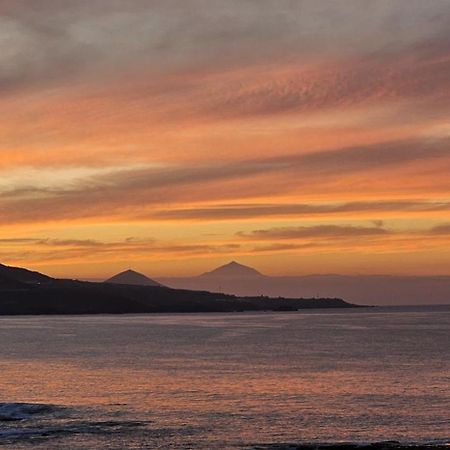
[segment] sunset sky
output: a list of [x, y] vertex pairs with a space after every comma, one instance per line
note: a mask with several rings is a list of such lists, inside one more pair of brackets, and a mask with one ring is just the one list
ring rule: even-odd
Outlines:
[[362, 274], [450, 274], [450, 1], [446, 0], [88, 0], [0, 0], [0, 263], [36, 269], [57, 277], [105, 277], [130, 266], [151, 276], [197, 274], [233, 259], [271, 275], [323, 273]]

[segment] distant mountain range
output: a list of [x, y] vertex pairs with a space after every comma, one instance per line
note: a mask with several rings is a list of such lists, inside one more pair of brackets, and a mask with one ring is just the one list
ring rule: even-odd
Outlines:
[[335, 297], [344, 298], [352, 302], [369, 305], [444, 304], [450, 304], [450, 276], [400, 276], [378, 275], [340, 275], [268, 276], [263, 274], [252, 268], [233, 261], [213, 270], [194, 277], [162, 277], [157, 280], [168, 287], [219, 292], [241, 296], [249, 296], [264, 295], [274, 297]]
[[0, 265], [0, 315], [49, 314], [78, 314], [123, 313], [186, 312], [223, 312], [246, 311], [290, 311], [300, 309], [323, 308], [348, 308], [356, 306], [337, 298], [306, 299], [298, 298], [277, 298], [246, 296], [237, 296], [221, 293], [170, 288], [161, 285], [142, 274], [129, 270], [115, 276], [103, 283], [97, 283], [74, 280], [56, 279], [40, 273], [21, 268]]
[[339, 275], [279, 276], [267, 276], [252, 268], [233, 261], [195, 277], [167, 277], [156, 280], [130, 269], [113, 276], [103, 283], [72, 280], [59, 280], [34, 271], [0, 264], [0, 314], [19, 314], [88, 313], [221, 311], [250, 310], [284, 310], [320, 307], [348, 307], [352, 305], [340, 299], [359, 304], [373, 305], [418, 304], [450, 304], [450, 276], [410, 276], [362, 275], [347, 276]]

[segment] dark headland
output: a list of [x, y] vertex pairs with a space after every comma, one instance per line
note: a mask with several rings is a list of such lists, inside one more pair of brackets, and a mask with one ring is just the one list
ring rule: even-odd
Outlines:
[[171, 288], [160, 285], [147, 277], [134, 271], [127, 271], [102, 283], [98, 283], [65, 279], [56, 279], [43, 274], [25, 269], [7, 266], [0, 264], [0, 315], [66, 314], [139, 313], [229, 312], [258, 311], [288, 311], [317, 308], [351, 308], [357, 306], [338, 298], [274, 298], [263, 296], [248, 296], [244, 297], [220, 293]]

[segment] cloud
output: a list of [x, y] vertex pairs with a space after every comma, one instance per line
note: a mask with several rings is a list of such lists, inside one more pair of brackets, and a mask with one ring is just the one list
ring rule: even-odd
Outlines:
[[[159, 209], [153, 212], [150, 217], [168, 220], [222, 220], [243, 219], [261, 217], [281, 217], [290, 216], [301, 217], [331, 215], [339, 215], [351, 213], [372, 213], [376, 214], [389, 212], [406, 213], [420, 213], [446, 211], [450, 211], [450, 202], [422, 201], [418, 200], [388, 201], [368, 201], [337, 203], [312, 203], [296, 204], [288, 203], [266, 204], [256, 204], [248, 203], [215, 205], [203, 207]], [[374, 221], [374, 225], [381, 226], [384, 221]]]
[[[440, 130], [449, 113], [449, 24], [448, 3], [435, 0], [431, 8], [418, 1], [392, 2], [379, 1], [369, 8], [356, 0], [337, 6], [334, 2], [250, 1], [211, 2], [151, 1], [64, 1], [35, 0], [31, 1], [0, 1], [0, 90], [7, 94], [2, 100], [2, 168], [27, 164], [42, 168], [81, 165], [103, 167], [116, 164], [161, 161], [203, 161], [215, 154], [225, 155], [265, 153], [288, 153], [297, 141], [307, 151], [336, 144], [344, 147], [356, 141], [356, 131], [362, 141], [389, 140], [388, 133], [409, 123], [411, 128], [398, 138], [422, 133], [426, 122]], [[341, 138], [346, 130], [347, 143]]]
[[450, 235], [450, 223], [444, 223], [446, 224], [441, 224], [434, 227], [430, 230], [430, 233], [434, 235]]
[[380, 55], [322, 64], [311, 67], [298, 66], [270, 67], [259, 67], [220, 79], [210, 85], [203, 80], [194, 109], [199, 109], [198, 114], [207, 117], [250, 117], [291, 113], [314, 112], [338, 108], [380, 104], [390, 104], [414, 100], [426, 106], [427, 113], [433, 116], [438, 112], [440, 105], [449, 99], [450, 80], [447, 75], [450, 69], [450, 57], [448, 50], [438, 49], [443, 52], [438, 56], [425, 54], [419, 51], [397, 55]]
[[[114, 261], [126, 259], [203, 257], [216, 254], [312, 253], [331, 251], [412, 251], [434, 245], [436, 262], [440, 245], [448, 240], [447, 223], [430, 227], [448, 217], [450, 145], [448, 126], [450, 98], [450, 3], [446, 0], [390, 0], [337, 2], [333, 0], [189, 0], [0, 0], [0, 155], [0, 258], [33, 261]], [[300, 228], [294, 218], [321, 220], [329, 225]], [[245, 226], [205, 222], [257, 219]], [[336, 216], [352, 225], [366, 219], [365, 226], [333, 225]], [[412, 230], [386, 229], [404, 221]], [[129, 228], [137, 228], [136, 237], [127, 239]], [[238, 230], [256, 230], [238, 237], [233, 234]], [[273, 221], [281, 219], [280, 228], [274, 228]], [[415, 253], [417, 268], [422, 255]]]
[[[359, 173], [366, 173], [370, 179], [371, 172], [448, 158], [450, 154], [449, 139], [437, 141], [414, 140], [296, 155], [177, 167], [146, 167], [120, 170], [80, 179], [69, 187], [57, 188], [33, 187], [31, 180], [27, 186], [19, 186], [0, 192], [0, 221], [5, 224], [15, 221], [58, 220], [69, 218], [98, 217], [116, 215], [124, 211], [129, 218], [148, 215], [138, 208], [160, 205], [168, 202], [213, 200], [227, 194], [243, 198], [247, 195], [264, 194], [265, 189], [272, 193], [292, 189], [292, 184], [282, 185], [287, 180], [296, 179], [296, 186], [310, 187], [312, 184], [326, 186], [327, 181], [339, 179]], [[267, 176], [278, 178], [280, 184], [267, 185]], [[246, 192], [246, 182], [250, 181], [251, 191]], [[340, 207], [352, 209], [352, 203]]]
[[349, 238], [373, 236], [383, 236], [389, 234], [388, 230], [378, 227], [349, 226], [335, 225], [320, 225], [316, 226], [284, 227], [256, 230], [249, 233], [239, 232], [237, 235], [244, 238], [260, 240], [292, 239], [319, 238]]
[[324, 247], [323, 244], [315, 242], [311, 242], [303, 244], [297, 244], [275, 243], [267, 245], [257, 245], [252, 248], [252, 252], [261, 253], [286, 252], [299, 251], [306, 251], [316, 249], [320, 247]]
[[56, 264], [97, 264], [104, 261], [115, 262], [152, 260], [159, 258], [181, 259], [227, 256], [282, 253], [301, 254], [313, 254], [318, 251], [339, 254], [351, 252], [392, 253], [393, 245], [396, 253], [435, 249], [439, 249], [448, 244], [449, 231], [445, 230], [446, 224], [430, 229], [413, 229], [409, 230], [391, 229], [368, 226], [326, 224], [314, 226], [276, 227], [251, 231], [230, 236], [214, 236], [214, 240], [195, 243], [182, 239], [174, 240], [166, 240], [142, 237], [130, 237], [119, 240], [69, 239], [57, 239], [37, 237], [7, 238], [0, 239], [0, 261], [10, 264], [37, 264], [41, 265]]
[[242, 245], [232, 242], [215, 242], [192, 244], [180, 242], [171, 242], [145, 238], [131, 238], [118, 241], [108, 241], [69, 239], [64, 240], [45, 238], [21, 238], [19, 239], [0, 239], [0, 260], [12, 262], [19, 261], [36, 262], [62, 262], [70, 260], [89, 261], [99, 261], [112, 258], [116, 259], [120, 258], [145, 259], [149, 257], [164, 256], [184, 257], [206, 255], [229, 254], [239, 250]]
[[444, 0], [434, 0], [431, 6], [420, 0], [408, 0], [392, 2], [381, 0], [369, 5], [365, 2], [350, 0], [343, 4], [330, 1], [318, 2], [311, 0], [298, 1], [280, 0], [275, 3], [270, 0], [230, 0], [225, 3], [219, 0], [192, 0], [188, 3], [183, 1], [69, 0], [63, 3], [53, 0], [36, 0], [32, 2], [21, 0], [1, 0], [0, 5], [0, 89], [6, 90], [35, 83], [46, 83], [49, 79], [68, 78], [81, 74], [120, 72], [127, 68], [140, 67], [155, 72], [164, 73], [202, 67], [234, 66], [270, 60], [314, 60], [323, 56], [343, 58], [357, 54], [373, 54], [379, 52], [395, 52], [407, 48], [414, 48], [430, 41], [445, 42], [450, 33], [449, 4]]

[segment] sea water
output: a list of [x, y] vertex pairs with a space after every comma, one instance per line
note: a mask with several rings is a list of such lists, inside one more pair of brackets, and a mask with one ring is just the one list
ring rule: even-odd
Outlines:
[[320, 310], [274, 313], [114, 315], [0, 317], [0, 447], [10, 449], [34, 448], [51, 449], [172, 449], [255, 448], [269, 443], [364, 442], [395, 440], [403, 442], [449, 442], [450, 307], [418, 307], [414, 308], [370, 308], [346, 310]]

